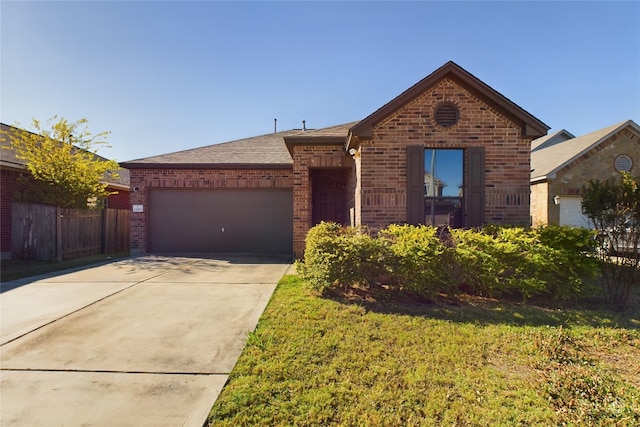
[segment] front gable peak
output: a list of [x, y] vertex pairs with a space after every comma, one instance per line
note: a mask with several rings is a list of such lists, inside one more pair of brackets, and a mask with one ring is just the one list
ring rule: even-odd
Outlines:
[[449, 61], [429, 75], [386, 104], [350, 129], [350, 135], [368, 140], [372, 135], [372, 130], [374, 126], [415, 99], [423, 93], [444, 79], [451, 79], [485, 102], [512, 119], [516, 123], [521, 126], [523, 136], [532, 138], [536, 138], [546, 134], [550, 128], [539, 120], [452, 61]]

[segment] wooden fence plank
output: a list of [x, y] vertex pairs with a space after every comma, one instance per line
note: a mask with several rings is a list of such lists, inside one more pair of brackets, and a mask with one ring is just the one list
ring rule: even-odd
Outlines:
[[128, 210], [108, 209], [104, 210], [62, 209], [47, 205], [12, 203], [12, 253], [15, 258], [22, 258], [44, 260], [56, 260], [69, 259], [101, 253], [110, 253], [127, 252], [129, 248], [129, 227], [130, 215]]
[[98, 210], [62, 209], [62, 259], [69, 259], [102, 253], [102, 212]]
[[12, 253], [14, 257], [25, 259], [48, 260], [55, 260], [56, 256], [56, 210], [55, 206], [36, 204], [12, 203]]
[[125, 252], [129, 250], [129, 230], [130, 214], [129, 210], [105, 209], [105, 224], [104, 249], [105, 253], [112, 253]]

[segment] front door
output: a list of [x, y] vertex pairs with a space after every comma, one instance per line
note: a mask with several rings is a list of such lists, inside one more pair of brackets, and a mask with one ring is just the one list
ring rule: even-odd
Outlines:
[[310, 171], [310, 176], [312, 184], [312, 223], [315, 225], [323, 221], [328, 222], [335, 222], [339, 224], [346, 224], [347, 220], [346, 207], [346, 185], [347, 171], [344, 169], [315, 169]]

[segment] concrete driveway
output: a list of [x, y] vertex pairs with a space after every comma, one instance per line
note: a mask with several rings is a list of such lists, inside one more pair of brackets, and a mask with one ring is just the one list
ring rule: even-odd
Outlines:
[[213, 404], [244, 347], [247, 333], [254, 329], [279, 280], [291, 266], [288, 260], [248, 257], [228, 257], [220, 258], [145, 256], [63, 274], [46, 276], [2, 284], [6, 290], [0, 294], [1, 313], [0, 370], [0, 426], [202, 426]]

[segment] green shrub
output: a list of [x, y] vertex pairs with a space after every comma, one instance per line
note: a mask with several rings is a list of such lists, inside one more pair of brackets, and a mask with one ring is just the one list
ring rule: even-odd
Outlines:
[[399, 289], [430, 298], [439, 293], [454, 293], [460, 290], [474, 294], [498, 297], [523, 297], [546, 296], [559, 299], [567, 299], [585, 295], [592, 287], [589, 281], [597, 272], [597, 263], [593, 256], [594, 240], [591, 231], [567, 227], [547, 227], [535, 229], [511, 227], [488, 226], [483, 229], [445, 229], [451, 240], [443, 239], [436, 227], [391, 224], [374, 237], [364, 230], [324, 222], [313, 227], [307, 234], [304, 261], [297, 264], [299, 275], [315, 289], [322, 292], [332, 289], [344, 289], [358, 285], [371, 287], [382, 281]]
[[452, 229], [451, 233], [455, 246], [455, 259], [460, 268], [462, 281], [461, 285], [473, 293], [497, 297], [512, 295], [519, 295], [526, 298], [544, 292], [549, 274], [553, 266], [549, 261], [551, 249], [541, 244], [534, 234], [522, 228], [516, 227], [497, 227], [493, 226], [483, 230], [469, 229]]
[[452, 279], [455, 269], [452, 263], [452, 250], [444, 245], [438, 237], [438, 231], [437, 227], [400, 225], [392, 224], [380, 232], [379, 238], [387, 240], [392, 256], [389, 269], [393, 278], [401, 287], [419, 295], [430, 297], [440, 292], [453, 292]]
[[296, 267], [300, 276], [311, 285], [313, 289], [323, 292], [335, 288], [346, 288], [357, 284], [372, 285], [384, 274], [386, 261], [385, 256], [386, 251], [383, 241], [373, 238], [363, 231], [352, 227], [343, 227], [335, 223], [322, 222], [310, 229], [306, 237], [306, 245], [304, 262], [299, 262]]
[[566, 226], [544, 226], [534, 230], [542, 244], [552, 249], [550, 260], [555, 267], [547, 285], [547, 291], [551, 297], [563, 300], [570, 299], [580, 296], [587, 296], [595, 292], [595, 280], [599, 267], [596, 255], [596, 245], [595, 232], [589, 229]]

